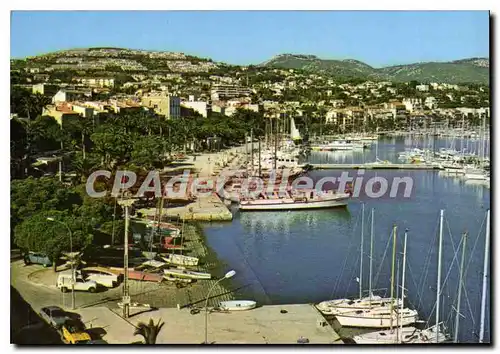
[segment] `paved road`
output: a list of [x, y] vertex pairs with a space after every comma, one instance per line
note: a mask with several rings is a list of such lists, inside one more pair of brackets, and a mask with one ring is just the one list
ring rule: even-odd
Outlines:
[[[51, 269], [44, 269], [42, 266], [36, 265], [25, 266], [22, 261], [15, 261], [11, 263], [11, 285], [18, 290], [20, 294], [27, 302], [31, 304], [35, 311], [39, 311], [43, 306], [55, 305], [70, 309], [71, 305], [71, 293], [62, 293], [55, 285], [56, 273], [53, 273]], [[93, 294], [85, 292], [76, 292], [76, 307], [87, 307], [97, 305], [111, 307], [117, 307], [116, 302], [119, 301], [122, 294], [122, 284], [116, 288], [109, 289]], [[145, 294], [156, 291], [162, 286], [157, 283], [152, 283], [130, 282], [131, 294]], [[33, 281], [28, 280], [30, 273]]]

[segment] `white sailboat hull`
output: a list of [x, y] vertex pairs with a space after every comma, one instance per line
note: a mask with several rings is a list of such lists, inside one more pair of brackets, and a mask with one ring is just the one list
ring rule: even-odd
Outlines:
[[469, 173], [465, 173], [464, 178], [467, 180], [481, 180], [483, 181], [488, 179], [488, 177], [487, 176], [483, 174]]
[[390, 311], [380, 311], [382, 312], [374, 311], [358, 311], [340, 314], [335, 317], [342, 327], [375, 328], [387, 328], [391, 326], [401, 326], [401, 320], [404, 327], [415, 323], [418, 319], [418, 315], [417, 311], [405, 309], [404, 315], [400, 316], [397, 311], [393, 311], [391, 316]]
[[[441, 322], [440, 326], [434, 326], [421, 330], [412, 326], [394, 329], [392, 330], [385, 330], [367, 333], [355, 336], [352, 339], [358, 344], [428, 344], [443, 343], [449, 340], [448, 336], [446, 334], [446, 330]], [[436, 342], [436, 331], [438, 337]]]
[[[370, 303], [370, 298], [364, 298], [355, 300], [345, 299], [333, 300], [320, 302], [316, 307], [322, 314], [327, 315], [333, 315], [333, 316], [358, 310], [366, 310], [380, 308], [385, 308], [389, 310], [391, 302], [391, 298], [383, 298], [379, 296], [373, 296]], [[394, 306], [396, 307], [401, 305], [401, 299], [396, 299], [398, 300], [394, 300]]]

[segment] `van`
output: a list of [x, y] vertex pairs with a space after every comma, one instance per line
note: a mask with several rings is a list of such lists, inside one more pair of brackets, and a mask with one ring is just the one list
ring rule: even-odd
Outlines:
[[[75, 274], [74, 290], [81, 291], [87, 291], [93, 293], [95, 293], [97, 289], [97, 283], [92, 280], [87, 280], [82, 278], [81, 274]], [[71, 272], [63, 272], [58, 275], [57, 283], [57, 287], [64, 293], [72, 289], [73, 282]]]
[[94, 281], [98, 284], [106, 287], [111, 288], [115, 287], [119, 283], [118, 275], [104, 268], [98, 267], [89, 267], [82, 269], [85, 279]]

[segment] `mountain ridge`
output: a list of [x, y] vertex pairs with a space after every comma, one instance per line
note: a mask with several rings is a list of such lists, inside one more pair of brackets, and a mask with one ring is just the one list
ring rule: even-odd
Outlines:
[[[269, 60], [252, 66], [263, 67], [274, 67], [286, 69], [299, 69], [315, 73], [323, 73], [345, 78], [356, 78], [405, 82], [414, 80], [421, 82], [473, 83], [489, 84], [489, 58], [479, 57], [466, 58], [444, 62], [434, 61], [395, 65], [378, 68], [373, 67], [368, 64], [356, 59], [323, 59], [311, 54], [297, 54], [285, 53], [273, 56]], [[98, 46], [85, 48], [75, 48], [54, 51], [36, 56], [23, 58], [29, 60], [46, 57], [63, 56], [68, 55], [73, 56], [77, 53], [91, 52], [96, 51], [117, 55], [117, 51], [122, 53], [118, 55], [128, 56], [133, 55], [146, 55], [154, 53], [165, 54], [182, 54], [181, 60], [210, 60], [210, 59], [178, 52], [156, 50], [136, 49], [108, 46]], [[217, 62], [221, 65], [238, 66], [245, 67], [250, 65], [234, 65], [229, 63]], [[154, 66], [154, 62], [149, 63]]]
[[434, 61], [395, 65], [378, 68], [375, 68], [361, 61], [354, 59], [321, 59], [315, 55], [297, 54], [285, 54], [278, 54], [258, 66], [277, 67], [288, 69], [300, 69], [313, 72], [326, 73], [347, 77], [365, 77], [368, 79], [384, 79], [392, 81], [410, 81], [414, 80], [422, 82], [436, 82], [463, 83], [467, 82], [484, 84], [489, 82], [489, 58], [473, 57], [444, 62]]

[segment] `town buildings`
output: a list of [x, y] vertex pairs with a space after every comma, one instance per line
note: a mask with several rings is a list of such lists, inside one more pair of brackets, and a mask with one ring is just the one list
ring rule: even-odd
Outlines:
[[165, 93], [159, 92], [153, 92], [145, 94], [141, 98], [141, 104], [145, 107], [153, 109], [156, 114], [163, 116], [167, 119], [176, 119], [181, 116], [180, 103], [180, 98], [176, 96], [172, 96]]

